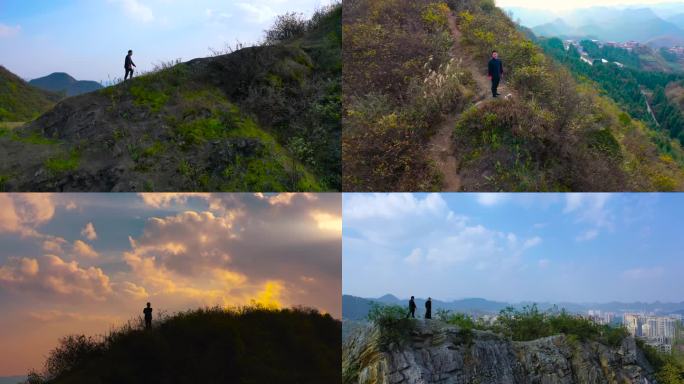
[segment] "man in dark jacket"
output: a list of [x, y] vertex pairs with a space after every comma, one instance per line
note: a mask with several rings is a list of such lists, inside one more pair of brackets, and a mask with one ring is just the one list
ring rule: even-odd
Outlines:
[[431, 319], [431, 299], [429, 296], [425, 304], [426, 311], [425, 314], [425, 319]]
[[411, 296], [409, 303], [409, 312], [408, 312], [406, 317], [408, 318], [410, 317], [415, 318], [415, 314], [416, 306], [414, 299], [414, 296]]
[[489, 77], [493, 83], [491, 88], [493, 97], [495, 98], [499, 95], [498, 90], [498, 86], [503, 75], [503, 65], [500, 59], [498, 59], [498, 55], [497, 51], [492, 51], [492, 57], [488, 64], [488, 69]]
[[125, 74], [124, 81], [126, 81], [130, 74], [130, 78], [132, 79], [134, 70], [133, 71], [133, 67], [137, 67], [136, 66], [132, 60], [133, 51], [129, 50], [127, 55], [125, 59]]

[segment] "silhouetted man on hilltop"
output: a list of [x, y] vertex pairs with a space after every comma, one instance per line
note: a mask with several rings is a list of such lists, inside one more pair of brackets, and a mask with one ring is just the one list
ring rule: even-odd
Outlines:
[[503, 67], [502, 61], [498, 57], [498, 53], [494, 50], [492, 53], [492, 57], [488, 64], [488, 71], [489, 77], [493, 83], [491, 88], [493, 97], [495, 98], [499, 95], [498, 90], [498, 86], [502, 77], [504, 72]]
[[150, 329], [152, 325], [152, 310], [151, 305], [148, 301], [146, 308], [143, 310], [145, 322], [145, 327], [146, 329]]
[[425, 304], [426, 311], [425, 314], [425, 319], [431, 319], [431, 299], [429, 296]]
[[137, 67], [132, 60], [133, 51], [129, 50], [127, 55], [125, 59], [125, 75], [124, 80], [125, 82], [128, 78], [130, 73], [130, 78], [132, 79], [133, 78], [133, 74], [134, 72], [133, 67]]
[[414, 295], [413, 297], [412, 295], [409, 301], [409, 311], [407, 314], [406, 318], [409, 318], [409, 316], [413, 318], [415, 318], [415, 314], [416, 306], [414, 299]]

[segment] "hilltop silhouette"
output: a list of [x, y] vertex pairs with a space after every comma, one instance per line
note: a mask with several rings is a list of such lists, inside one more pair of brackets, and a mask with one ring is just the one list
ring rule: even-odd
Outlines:
[[51, 92], [60, 94], [69, 97], [91, 92], [104, 88], [100, 83], [93, 81], [77, 80], [68, 74], [61, 72], [57, 72], [44, 77], [39, 78], [29, 81], [29, 84], [35, 87]]
[[41, 376], [34, 374], [28, 379], [30, 384], [180, 383], [270, 383], [297, 384], [340, 383], [341, 347], [341, 323], [328, 315], [323, 315], [314, 310], [300, 309], [269, 310], [264, 308], [250, 307], [237, 310], [214, 309], [200, 309], [183, 312], [154, 323], [151, 329], [145, 330], [142, 324], [123, 327], [100, 340], [84, 336], [70, 336], [62, 339], [61, 345], [51, 352], [45, 364], [45, 371]]

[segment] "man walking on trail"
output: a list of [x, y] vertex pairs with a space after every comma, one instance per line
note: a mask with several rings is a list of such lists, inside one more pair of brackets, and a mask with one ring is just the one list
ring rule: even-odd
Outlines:
[[425, 314], [425, 319], [431, 319], [431, 299], [429, 296], [425, 304], [426, 311]]
[[415, 314], [416, 306], [414, 299], [414, 296], [411, 296], [409, 303], [409, 311], [407, 314], [406, 318], [413, 317], [411, 318], [415, 318]]
[[133, 61], [132, 60], [133, 51], [129, 50], [127, 55], [125, 59], [125, 75], [124, 80], [125, 82], [128, 78], [130, 73], [130, 75], [131, 80], [133, 78], [133, 74], [134, 72], [133, 67], [137, 68]]
[[498, 88], [502, 75], [504, 74], [502, 61], [498, 57], [498, 53], [495, 49], [492, 53], [492, 57], [488, 64], [488, 69], [489, 77], [493, 83], [491, 88], [493, 97], [495, 98], [500, 95], [498, 92]]
[[146, 308], [143, 310], [145, 322], [145, 327], [146, 329], [150, 329], [152, 325], [152, 310], [151, 305], [148, 301]]

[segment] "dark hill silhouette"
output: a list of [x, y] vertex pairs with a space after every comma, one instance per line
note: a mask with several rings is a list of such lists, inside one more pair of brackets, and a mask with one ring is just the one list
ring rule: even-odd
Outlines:
[[128, 326], [112, 333], [102, 341], [76, 336], [64, 339], [61, 345], [52, 352], [46, 362], [46, 381], [33, 374], [33, 383], [58, 384], [173, 383], [270, 383], [297, 384], [340, 383], [341, 349], [341, 323], [328, 315], [322, 315], [314, 310], [294, 309], [272, 310], [253, 308], [231, 311], [216, 308], [193, 310], [175, 315], [155, 324], [151, 330]]
[[99, 91], [66, 99], [50, 111], [9, 137], [0, 137], [0, 175], [5, 178], [4, 189], [11, 191], [300, 191], [340, 190], [341, 186], [340, 166], [341, 44], [341, 4], [315, 14], [311, 21], [305, 22], [302, 31], [285, 39], [216, 56], [163, 65], [157, 71]]
[[41, 89], [51, 92], [62, 94], [68, 97], [79, 95], [95, 91], [103, 88], [100, 83], [93, 81], [80, 81], [65, 73], [57, 72], [59, 73], [53, 73], [47, 76], [31, 80], [29, 84]]
[[11, 122], [20, 122], [32, 120], [51, 108], [60, 98], [59, 95], [41, 90], [30, 85], [4, 67], [0, 65], [0, 122], [10, 121]]

